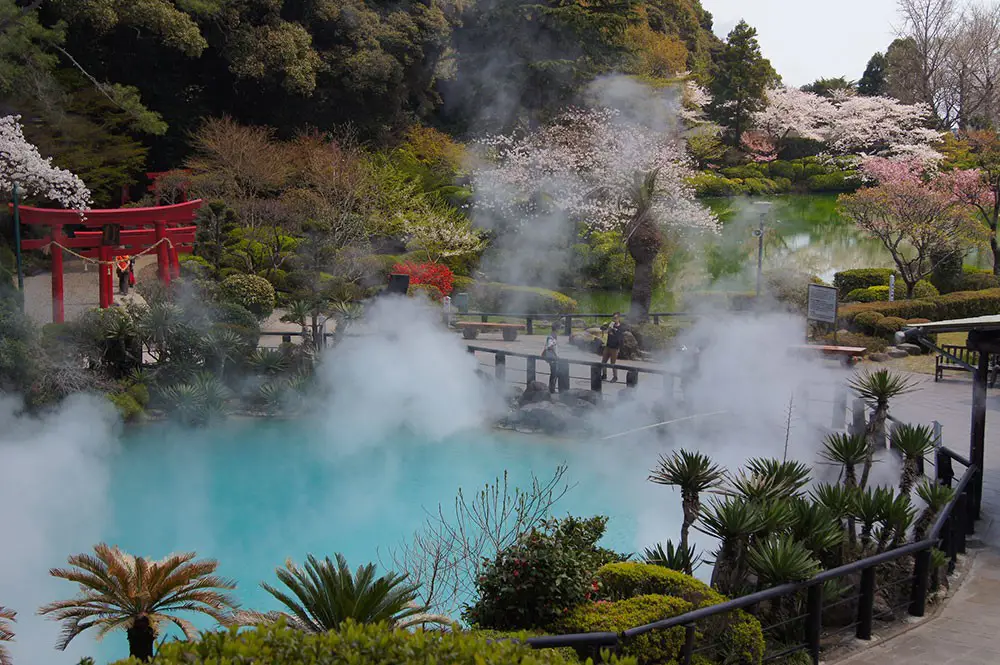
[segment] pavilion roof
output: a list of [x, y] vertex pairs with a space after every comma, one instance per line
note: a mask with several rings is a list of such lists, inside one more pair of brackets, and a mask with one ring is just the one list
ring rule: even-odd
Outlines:
[[929, 333], [958, 332], [970, 332], [976, 330], [987, 331], [1000, 330], [1000, 314], [993, 315], [916, 324], [907, 324], [906, 329], [917, 329]]

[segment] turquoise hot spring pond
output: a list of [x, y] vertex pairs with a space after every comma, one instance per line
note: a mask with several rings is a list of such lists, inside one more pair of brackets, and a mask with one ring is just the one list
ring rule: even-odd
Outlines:
[[[275, 601], [259, 587], [260, 580], [274, 581], [274, 569], [290, 557], [300, 563], [308, 553], [320, 556], [343, 552], [352, 568], [369, 561], [388, 561], [386, 552], [422, 525], [427, 510], [451, 506], [459, 487], [470, 493], [508, 471], [511, 485], [527, 486], [533, 474], [548, 481], [561, 463], [569, 466], [564, 480], [574, 486], [554, 508], [554, 515], [606, 515], [611, 517], [604, 544], [628, 553], [676, 534], [679, 517], [673, 490], [645, 481], [660, 452], [653, 443], [559, 441], [489, 430], [475, 430], [434, 442], [404, 433], [375, 445], [353, 446], [350, 432], [327, 431], [308, 420], [296, 421], [241, 421], [193, 431], [157, 425], [129, 429], [109, 463], [110, 499], [102, 537], [132, 553], [158, 558], [172, 551], [190, 551], [219, 560], [221, 575], [238, 580], [237, 596], [245, 608], [278, 609]], [[112, 634], [100, 643], [86, 633], [79, 639], [100, 664], [128, 654], [124, 633]], [[211, 626], [211, 621], [195, 620], [200, 627]]]

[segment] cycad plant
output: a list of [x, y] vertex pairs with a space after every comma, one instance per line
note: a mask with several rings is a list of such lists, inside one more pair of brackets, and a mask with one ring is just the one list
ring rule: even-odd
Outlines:
[[863, 490], [859, 490], [855, 498], [853, 509], [853, 514], [861, 525], [860, 536], [860, 541], [863, 552], [871, 546], [874, 529], [876, 525], [886, 520], [892, 508], [894, 497], [890, 489], [883, 487], [868, 487]]
[[798, 494], [810, 481], [811, 471], [809, 467], [801, 462], [793, 460], [780, 460], [772, 458], [752, 458], [747, 461], [747, 466], [753, 475], [765, 479], [773, 487], [780, 498], [787, 498]]
[[290, 364], [288, 356], [280, 350], [261, 348], [255, 350], [249, 357], [248, 361], [251, 369], [255, 374], [267, 376], [272, 376], [280, 374], [287, 370]]
[[11, 625], [16, 619], [16, 612], [0, 605], [0, 665], [12, 665], [10, 654], [3, 643], [13, 641], [14, 633]]
[[894, 398], [912, 391], [914, 386], [906, 379], [885, 369], [881, 369], [873, 372], [866, 372], [851, 379], [849, 385], [861, 399], [874, 410], [866, 426], [865, 435], [867, 446], [867, 451], [860, 482], [861, 488], [866, 487], [872, 464], [875, 450], [879, 443], [877, 439], [884, 430], [889, 408], [889, 402]]
[[841, 524], [846, 520], [846, 529], [848, 544], [851, 551], [856, 548], [857, 540], [856, 526], [854, 516], [854, 505], [858, 492], [858, 488], [849, 488], [844, 485], [823, 483], [812, 488], [811, 494], [815, 501], [825, 507], [834, 518]]
[[877, 540], [878, 541], [877, 552], [881, 552], [890, 547], [894, 548], [898, 546], [905, 540], [907, 532], [913, 523], [916, 512], [913, 506], [908, 493], [899, 492], [894, 495], [893, 499], [887, 508]]
[[287, 591], [263, 582], [262, 587], [284, 605], [288, 612], [263, 614], [254, 612], [241, 612], [236, 620], [243, 625], [252, 625], [284, 618], [292, 627], [309, 632], [319, 633], [335, 630], [345, 621], [350, 620], [363, 624], [386, 622], [394, 627], [403, 628], [424, 623], [446, 623], [449, 619], [425, 614], [425, 609], [415, 603], [420, 585], [406, 583], [407, 576], [391, 573], [377, 578], [375, 564], [360, 566], [352, 575], [344, 555], [337, 553], [335, 562], [326, 556], [322, 561], [310, 554], [302, 568], [290, 561], [282, 568], [276, 569], [276, 575]]
[[925, 479], [917, 488], [917, 495], [925, 502], [926, 506], [921, 513], [914, 526], [914, 541], [920, 541], [924, 539], [937, 516], [949, 503], [954, 497], [954, 492], [952, 488], [937, 484]]
[[858, 482], [856, 470], [857, 466], [863, 464], [867, 458], [868, 450], [866, 439], [860, 435], [851, 435], [840, 433], [835, 433], [827, 436], [824, 442], [824, 447], [820, 454], [821, 458], [831, 463], [840, 465], [842, 469], [842, 474], [844, 486], [849, 488], [858, 487]]
[[758, 587], [765, 588], [791, 582], [808, 580], [820, 570], [819, 563], [806, 546], [790, 535], [786, 534], [763, 539], [749, 549], [747, 560], [750, 568], [757, 577]]
[[934, 450], [934, 436], [930, 427], [923, 425], [913, 425], [906, 424], [896, 427], [893, 431], [891, 437], [891, 446], [903, 456], [903, 467], [899, 486], [901, 493], [908, 495], [912, 489], [918, 475], [919, 462]]
[[64, 623], [57, 649], [64, 650], [77, 635], [92, 627], [99, 627], [99, 638], [115, 630], [126, 629], [131, 656], [147, 661], [152, 658], [154, 644], [162, 623], [170, 622], [178, 626], [189, 640], [197, 637], [197, 631], [190, 622], [176, 615], [177, 612], [195, 612], [208, 615], [224, 625], [229, 623], [235, 602], [226, 591], [236, 588], [234, 582], [216, 576], [217, 562], [213, 560], [195, 560], [195, 553], [172, 554], [159, 561], [137, 557], [102, 543], [94, 547], [94, 554], [76, 554], [67, 559], [72, 568], [50, 569], [52, 576], [79, 584], [79, 595], [72, 599], [50, 603], [39, 609], [39, 613]]
[[675, 546], [670, 539], [664, 543], [658, 543], [651, 547], [644, 549], [644, 559], [645, 563], [664, 567], [681, 572], [696, 569], [701, 562], [701, 557], [695, 551], [694, 547]]
[[[689, 550], [689, 529], [698, 517], [701, 505], [700, 496], [702, 492], [718, 487], [724, 478], [724, 471], [701, 452], [675, 451], [670, 457], [660, 456], [659, 466], [650, 472], [649, 480], [654, 483], [680, 487], [682, 497], [683, 519], [681, 528], [680, 547], [685, 550]], [[693, 570], [689, 569], [685, 573], [691, 574]]]
[[720, 544], [716, 552], [711, 581], [711, 585], [729, 596], [739, 591], [745, 577], [746, 553], [754, 535], [760, 531], [761, 519], [756, 506], [739, 498], [730, 496], [723, 500], [713, 499], [701, 510], [700, 523], [694, 527], [700, 531], [719, 540]]
[[839, 517], [822, 504], [804, 499], [796, 499], [789, 502], [792, 522], [790, 533], [795, 540], [802, 543], [818, 560], [834, 565], [842, 563], [842, 547], [845, 537]]

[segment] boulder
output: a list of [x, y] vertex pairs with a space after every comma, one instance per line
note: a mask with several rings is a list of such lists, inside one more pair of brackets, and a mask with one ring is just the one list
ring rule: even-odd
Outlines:
[[923, 354], [924, 350], [921, 346], [915, 344], [907, 343], [897, 344], [896, 348], [905, 351], [910, 355], [919, 355]]
[[633, 333], [629, 331], [625, 331], [622, 336], [622, 345], [619, 354], [619, 359], [624, 360], [640, 359], [639, 345]]
[[910, 354], [906, 351], [896, 347], [887, 347], [884, 352], [891, 358], [904, 358], [909, 356]]
[[599, 339], [603, 337], [603, 331], [598, 327], [586, 328], [586, 332]]
[[600, 338], [594, 336], [587, 332], [575, 332], [570, 337], [569, 343], [573, 346], [589, 352], [599, 353], [602, 345]]
[[519, 404], [522, 405], [546, 402], [551, 402], [552, 396], [549, 391], [547, 384], [538, 381], [534, 381], [527, 384], [519, 399]]
[[887, 353], [879, 352], [875, 352], [867, 354], [867, 358], [872, 361], [877, 362], [883, 362], [888, 361], [890, 357]]
[[571, 389], [556, 394], [560, 401], [567, 399], [578, 400], [583, 400], [593, 406], [596, 406], [600, 404], [600, 394], [588, 389]]
[[525, 405], [508, 418], [508, 423], [516, 429], [527, 429], [543, 432], [547, 434], [560, 434], [570, 429], [576, 425], [578, 420], [573, 413], [571, 408], [563, 404], [548, 402], [540, 402]]

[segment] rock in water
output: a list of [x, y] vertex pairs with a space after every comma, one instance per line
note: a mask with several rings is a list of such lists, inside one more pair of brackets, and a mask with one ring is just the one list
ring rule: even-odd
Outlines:
[[509, 421], [517, 428], [526, 428], [543, 432], [547, 434], [560, 434], [571, 428], [577, 420], [571, 408], [563, 404], [547, 402], [541, 402], [526, 405], [513, 415]]
[[593, 406], [597, 406], [600, 402], [600, 394], [588, 389], [570, 389], [556, 394], [556, 397], [560, 402], [567, 403], [579, 401], [584, 401]]
[[551, 402], [552, 397], [546, 384], [538, 381], [528, 383], [518, 402], [522, 405], [546, 402]]

